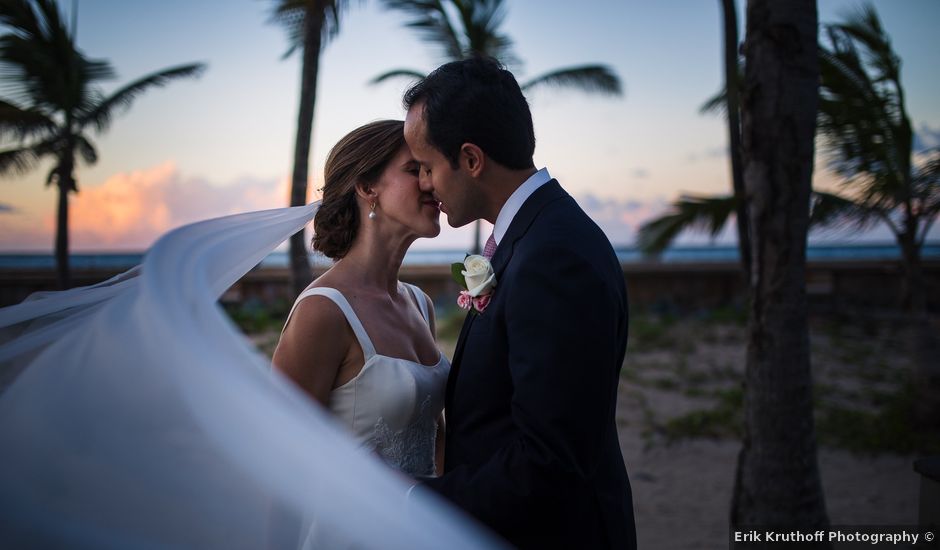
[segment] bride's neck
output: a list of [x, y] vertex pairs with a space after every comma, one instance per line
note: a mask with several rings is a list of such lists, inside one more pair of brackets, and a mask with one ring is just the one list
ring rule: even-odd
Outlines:
[[411, 237], [390, 238], [389, 236], [379, 236], [371, 232], [366, 232], [357, 237], [346, 256], [338, 262], [337, 267], [342, 266], [344, 280], [350, 283], [354, 283], [368, 287], [387, 290], [390, 295], [397, 294], [398, 284], [398, 275], [405, 254], [408, 248], [415, 239]]

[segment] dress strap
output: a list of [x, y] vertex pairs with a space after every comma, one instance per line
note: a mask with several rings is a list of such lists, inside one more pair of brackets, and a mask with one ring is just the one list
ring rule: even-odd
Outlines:
[[375, 349], [369, 337], [362, 324], [349, 303], [343, 295], [337, 289], [322, 287], [308, 289], [302, 292], [295, 301], [285, 321], [284, 326], [286, 327], [294, 310], [300, 302], [300, 301], [309, 296], [318, 295], [326, 297], [334, 302], [342, 311], [354, 333], [364, 354], [364, 360], [368, 361], [372, 356], [377, 355]]
[[430, 325], [429, 312], [429, 308], [425, 294], [417, 286], [407, 283], [403, 283], [409, 290], [412, 294], [416, 302], [417, 303], [426, 323]]

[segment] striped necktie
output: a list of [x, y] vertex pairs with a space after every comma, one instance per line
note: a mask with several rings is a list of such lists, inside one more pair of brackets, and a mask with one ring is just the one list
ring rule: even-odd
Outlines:
[[497, 244], [493, 235], [491, 234], [485, 244], [483, 252], [483, 256], [490, 260], [491, 260], [494, 254], [497, 247]]

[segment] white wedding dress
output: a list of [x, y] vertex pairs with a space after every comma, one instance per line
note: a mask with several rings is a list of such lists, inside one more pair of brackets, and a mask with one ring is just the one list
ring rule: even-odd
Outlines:
[[[285, 322], [285, 326], [301, 300], [314, 295], [324, 296], [333, 301], [344, 314], [363, 352], [364, 364], [360, 372], [352, 379], [331, 391], [328, 408], [364, 449], [375, 453], [391, 466], [411, 476], [430, 476], [435, 474], [434, 463], [437, 420], [443, 408], [446, 384], [450, 364], [442, 352], [434, 365], [427, 365], [404, 359], [378, 354], [362, 323], [345, 297], [337, 289], [320, 287], [305, 290], [296, 300]], [[429, 307], [423, 292], [413, 285], [400, 283], [407, 288], [420, 309], [425, 322], [429, 323]]]
[[[148, 251], [141, 265], [97, 286], [34, 295], [21, 304], [0, 310], [0, 539], [4, 547], [135, 548], [442, 548], [463, 549], [495, 547], [500, 543], [427, 490], [408, 491], [408, 484], [356, 441], [335, 419], [272, 367], [228, 318], [217, 302], [220, 295], [276, 247], [311, 221], [318, 204], [242, 214], [192, 224], [167, 233]], [[377, 362], [360, 376], [361, 384], [379, 371]], [[382, 414], [392, 433], [400, 423]]]

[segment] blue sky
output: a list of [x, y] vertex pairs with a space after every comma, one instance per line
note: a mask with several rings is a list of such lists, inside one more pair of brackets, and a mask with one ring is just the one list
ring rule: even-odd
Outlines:
[[[96, 141], [101, 161], [78, 172], [82, 192], [72, 202], [75, 249], [143, 249], [161, 232], [180, 223], [241, 210], [286, 205], [286, 182], [290, 173], [299, 85], [299, 57], [280, 59], [288, 47], [283, 29], [267, 23], [271, 2], [262, 0], [79, 0], [77, 42], [87, 55], [109, 59], [120, 76], [108, 90], [155, 70], [192, 61], [208, 62], [208, 72], [198, 80], [177, 82], [145, 94]], [[698, 106], [721, 87], [721, 15], [718, 0], [594, 0], [584, 3], [509, 0], [504, 30], [515, 40], [515, 53], [525, 64], [514, 68], [521, 80], [558, 67], [587, 63], [608, 63], [625, 83], [624, 98], [595, 98], [571, 91], [540, 90], [529, 96], [537, 134], [536, 164], [546, 167], [592, 213], [616, 244], [629, 244], [636, 224], [661, 210], [680, 193], [721, 193], [729, 188], [725, 128], [721, 118], [699, 115]], [[349, 3], [339, 36], [326, 48], [321, 59], [311, 168], [312, 188], [318, 188], [328, 148], [352, 128], [378, 118], [403, 118], [400, 98], [406, 82], [367, 86], [368, 79], [393, 67], [432, 70], [442, 59], [403, 25], [404, 18], [373, 1]], [[933, 59], [939, 40], [934, 29], [940, 18], [940, 3], [935, 0], [873, 1], [904, 63], [902, 70], [912, 121], [929, 140], [940, 134], [940, 84]], [[0, 190], [0, 250], [51, 248], [55, 193], [42, 185], [47, 165], [25, 177], [5, 178]], [[833, 21], [860, 2], [845, 0], [819, 0], [820, 22]], [[447, 231], [438, 240], [418, 242], [423, 248], [469, 246], [469, 232]], [[816, 180], [822, 185], [831, 180], [819, 169]], [[739, 2], [742, 36], [744, 32], [744, 2]], [[870, 238], [883, 239], [888, 235], [876, 231]]]

